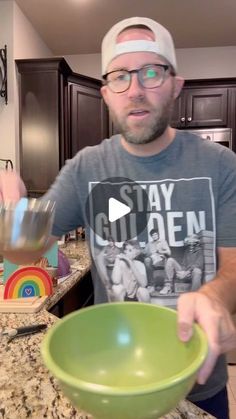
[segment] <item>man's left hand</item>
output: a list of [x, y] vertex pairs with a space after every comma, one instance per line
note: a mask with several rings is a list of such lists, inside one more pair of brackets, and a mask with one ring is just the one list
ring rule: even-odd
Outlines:
[[207, 357], [203, 365], [199, 371], [197, 380], [199, 384], [204, 384], [212, 372], [219, 355], [228, 351], [236, 347], [236, 329], [229, 311], [218, 301], [209, 297], [200, 291], [196, 292], [192, 292], [181, 295], [178, 300], [178, 337], [184, 342], [188, 341], [191, 337], [193, 332], [193, 321], [197, 322], [202, 328], [205, 331], [208, 341], [209, 348]]

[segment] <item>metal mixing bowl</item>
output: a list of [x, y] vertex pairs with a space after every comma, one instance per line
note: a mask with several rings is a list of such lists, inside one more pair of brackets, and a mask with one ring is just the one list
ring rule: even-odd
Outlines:
[[23, 198], [16, 203], [0, 203], [0, 248], [4, 250], [13, 250], [17, 249], [26, 250], [36, 250], [42, 248], [50, 236], [53, 222], [55, 203], [51, 201], [47, 201], [31, 198], [29, 199]]

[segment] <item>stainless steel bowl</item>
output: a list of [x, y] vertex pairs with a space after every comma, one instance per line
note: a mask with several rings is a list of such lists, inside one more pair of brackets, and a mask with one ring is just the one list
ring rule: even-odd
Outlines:
[[12, 250], [16, 249], [27, 250], [36, 250], [42, 248], [47, 241], [51, 233], [54, 214], [55, 203], [51, 201], [47, 201], [30, 198], [30, 199], [23, 198], [16, 203], [4, 203], [0, 204], [0, 248], [4, 250]]

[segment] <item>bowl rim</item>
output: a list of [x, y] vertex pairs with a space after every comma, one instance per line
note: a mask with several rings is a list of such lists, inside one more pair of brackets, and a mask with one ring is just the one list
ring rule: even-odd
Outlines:
[[[198, 324], [194, 322], [194, 332], [199, 336], [200, 342], [199, 352], [196, 358], [186, 368], [166, 379], [148, 384], [135, 386], [118, 386], [116, 387], [89, 382], [72, 376], [65, 371], [53, 360], [49, 349], [51, 337], [55, 330], [59, 328], [62, 322], [66, 322], [71, 318], [77, 316], [78, 310], [67, 315], [54, 324], [46, 333], [41, 344], [41, 355], [46, 366], [53, 376], [63, 384], [74, 387], [80, 390], [96, 394], [112, 396], [128, 396], [145, 394], [168, 389], [184, 381], [190, 377], [196, 374], [198, 370], [206, 359], [208, 352], [208, 344], [206, 334]], [[110, 303], [106, 303], [98, 304], [81, 309], [83, 312], [92, 310], [96, 307], [101, 308], [109, 304], [116, 305], [135, 305], [152, 306], [162, 310], [171, 312], [176, 315], [176, 310], [171, 308], [151, 303], [135, 302], [112, 302]], [[183, 345], [188, 343], [183, 341]]]

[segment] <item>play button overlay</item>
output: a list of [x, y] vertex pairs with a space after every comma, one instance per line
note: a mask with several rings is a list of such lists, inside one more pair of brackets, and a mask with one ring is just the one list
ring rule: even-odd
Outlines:
[[113, 222], [117, 220], [127, 214], [130, 213], [131, 209], [130, 207], [126, 205], [114, 198], [110, 198], [109, 200], [108, 213], [108, 218], [110, 222]]
[[89, 225], [96, 235], [100, 237], [103, 241], [111, 237], [117, 242], [122, 242], [139, 237], [146, 229], [150, 212], [148, 209], [149, 204], [146, 189], [146, 184], [133, 181], [132, 179], [120, 177], [111, 177], [98, 182], [89, 182], [89, 194], [86, 203], [86, 216]]

